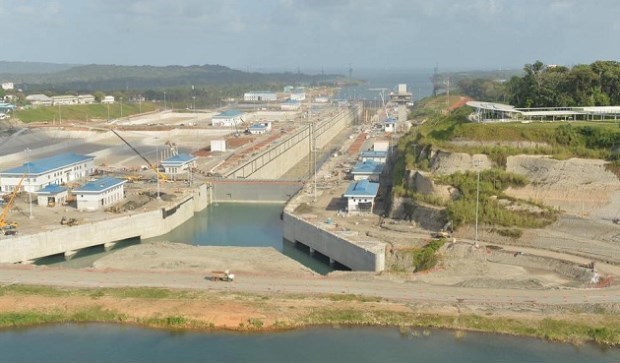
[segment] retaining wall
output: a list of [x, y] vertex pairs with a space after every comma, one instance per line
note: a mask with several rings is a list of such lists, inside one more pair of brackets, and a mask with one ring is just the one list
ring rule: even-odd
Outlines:
[[283, 216], [283, 237], [289, 241], [301, 243], [318, 252], [355, 271], [373, 271], [377, 272], [385, 270], [385, 256], [386, 244], [378, 241], [352, 241], [347, 239], [345, 235], [338, 235], [337, 232], [329, 231], [308, 221], [296, 216], [285, 209]]
[[135, 237], [144, 239], [164, 234], [177, 227], [192, 217], [194, 213], [203, 209], [209, 204], [209, 195], [207, 186], [203, 184], [195, 189], [192, 195], [188, 196], [171, 206], [147, 212], [130, 214], [75, 226], [59, 226], [55, 229], [29, 235], [24, 235], [8, 239], [3, 239], [0, 248], [0, 263], [17, 263], [57, 254], [64, 253]]

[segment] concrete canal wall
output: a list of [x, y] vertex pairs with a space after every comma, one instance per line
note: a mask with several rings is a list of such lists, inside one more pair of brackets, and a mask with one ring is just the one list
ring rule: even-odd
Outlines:
[[[257, 155], [249, 161], [234, 169], [225, 175], [228, 178], [239, 179], [278, 179], [311, 153], [312, 148], [323, 148], [337, 135], [361, 116], [362, 107], [353, 107], [340, 110], [334, 115], [327, 119], [308, 126], [294, 133], [269, 149]], [[316, 140], [316, 145], [312, 146], [312, 140]]]
[[315, 224], [310, 221], [300, 218], [285, 208], [283, 215], [283, 237], [289, 241], [296, 243], [300, 243], [310, 248], [310, 253], [317, 251], [326, 256], [332, 261], [337, 262], [355, 271], [373, 271], [378, 272], [385, 270], [385, 256], [386, 244], [378, 241], [354, 241], [350, 239], [342, 232], [330, 231], [324, 228], [319, 224]]
[[251, 180], [243, 179], [239, 180], [231, 179], [212, 180], [212, 196], [211, 198], [213, 202], [236, 202], [269, 203], [286, 202], [302, 188], [303, 182], [294, 180], [289, 181], [283, 180]]
[[203, 184], [195, 189], [192, 194], [185, 197], [180, 201], [160, 209], [139, 213], [132, 213], [71, 227], [67, 226], [58, 226], [54, 229], [28, 235], [23, 235], [8, 239], [3, 239], [0, 248], [0, 263], [14, 263], [30, 261], [39, 258], [63, 253], [68, 257], [81, 249], [98, 245], [110, 246], [116, 241], [137, 237], [145, 239], [167, 233], [193, 217], [194, 213], [204, 209], [210, 203], [207, 185]]

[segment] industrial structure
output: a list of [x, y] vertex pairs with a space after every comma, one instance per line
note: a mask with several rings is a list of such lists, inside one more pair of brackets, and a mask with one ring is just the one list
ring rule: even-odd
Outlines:
[[350, 214], [357, 214], [372, 213], [377, 195], [379, 187], [379, 183], [373, 182], [365, 179], [351, 183], [343, 195], [347, 200], [347, 212]]
[[466, 104], [475, 109], [474, 114], [471, 115], [470, 120], [476, 122], [504, 122], [527, 121], [560, 121], [583, 120], [600, 120], [611, 119], [616, 120], [620, 119], [620, 106], [593, 106], [571, 107], [522, 108], [520, 108], [510, 105], [498, 103], [474, 101], [470, 101]]
[[226, 110], [217, 115], [212, 117], [212, 126], [219, 127], [233, 127], [241, 124], [245, 122], [245, 113], [241, 111], [237, 110]]

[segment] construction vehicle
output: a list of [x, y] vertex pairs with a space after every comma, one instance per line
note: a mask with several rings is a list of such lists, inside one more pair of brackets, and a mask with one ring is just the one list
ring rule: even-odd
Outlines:
[[60, 224], [63, 225], [72, 226], [77, 225], [80, 223], [74, 218], [68, 218], [64, 216], [63, 216], [60, 221]]
[[167, 181], [168, 179], [165, 174], [161, 173], [159, 169], [154, 165], [144, 156], [135, 148], [124, 138], [113, 129], [110, 130], [127, 145], [132, 150], [145, 161], [150, 168], [155, 172], [158, 178], [162, 180]]
[[208, 279], [212, 281], [220, 281], [233, 282], [235, 278], [235, 275], [228, 270], [224, 270], [226, 271], [212, 271], [210, 276], [208, 276]]
[[20, 192], [23, 181], [27, 175], [24, 174], [17, 185], [14, 189], [9, 198], [7, 203], [3, 209], [0, 215], [0, 230], [16, 228], [17, 226], [16, 222], [11, 222], [7, 221], [7, 217], [9, 212], [13, 206], [15, 199], [16, 195]]
[[431, 234], [432, 237], [438, 239], [443, 238], [447, 238], [451, 237], [453, 232], [454, 232], [451, 221], [448, 221], [440, 230]]

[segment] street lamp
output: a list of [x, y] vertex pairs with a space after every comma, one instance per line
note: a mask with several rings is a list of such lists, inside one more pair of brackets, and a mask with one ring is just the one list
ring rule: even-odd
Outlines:
[[164, 98], [164, 112], [166, 109], [166, 91], [163, 92]]
[[120, 100], [120, 117], [122, 120], [123, 114], [123, 98], [121, 95]]
[[477, 170], [477, 185], [476, 200], [475, 231], [475, 247], [478, 247], [478, 230], [479, 208], [479, 194], [480, 174], [479, 161], [475, 161], [474, 164]]
[[[26, 162], [27, 167], [28, 177], [28, 181], [29, 187], [31, 184], [30, 165], [30, 154], [31, 150], [28, 148], [26, 148], [27, 160], [27, 164]], [[31, 192], [27, 191], [29, 199], [29, 218], [33, 220], [32, 207], [32, 199]]]
[[157, 200], [161, 200], [160, 195], [160, 187], [159, 168], [159, 150], [158, 143], [156, 143], [156, 163], [155, 167], [157, 184]]

